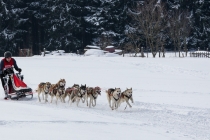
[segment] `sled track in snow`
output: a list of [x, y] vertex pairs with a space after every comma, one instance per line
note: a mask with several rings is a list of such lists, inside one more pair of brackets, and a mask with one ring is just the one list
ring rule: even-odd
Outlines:
[[131, 110], [128, 106], [124, 111], [125, 103], [123, 103], [119, 109], [113, 111], [109, 108], [108, 103], [102, 102], [98, 102], [96, 108], [90, 108], [86, 107], [86, 104], [82, 104], [81, 101], [78, 108], [74, 103], [70, 106], [66, 102], [65, 104], [60, 102], [56, 105], [53, 103], [40, 103], [34, 98], [32, 102], [21, 101], [17, 103], [20, 103], [41, 106], [58, 109], [64, 109], [74, 111], [74, 110], [101, 116], [117, 117], [118, 118], [127, 120], [127, 119], [135, 121], [137, 123], [124, 123], [104, 122], [76, 121], [67, 121], [63, 120], [53, 121], [20, 121], [8, 122], [0, 121], [0, 125], [4, 125], [16, 123], [16, 124], [27, 123], [80, 123], [99, 124], [103, 124], [105, 125], [111, 123], [115, 125], [120, 125], [124, 126], [128, 125], [139, 126], [145, 126], [160, 127], [167, 128], [167, 133], [176, 133], [183, 134], [183, 136], [187, 136], [193, 139], [200, 139], [204, 140], [206, 139], [210, 139], [210, 132], [209, 134], [210, 126], [210, 109], [206, 108], [198, 108], [166, 104], [162, 104], [146, 103], [138, 101], [135, 101], [135, 104], [133, 104], [133, 108]]

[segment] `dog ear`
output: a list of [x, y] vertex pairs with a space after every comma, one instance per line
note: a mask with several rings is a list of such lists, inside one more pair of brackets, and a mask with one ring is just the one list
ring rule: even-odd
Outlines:
[[132, 86], [131, 89], [132, 91]]

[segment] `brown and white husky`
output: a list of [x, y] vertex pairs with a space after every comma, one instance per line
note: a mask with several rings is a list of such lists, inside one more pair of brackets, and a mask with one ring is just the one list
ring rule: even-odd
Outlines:
[[[90, 108], [91, 107], [91, 103], [94, 108], [96, 106], [96, 102], [98, 95], [101, 95], [101, 88], [97, 86], [98, 87], [92, 88], [94, 87], [89, 87], [87, 88], [86, 99], [87, 107], [89, 105]], [[88, 98], [89, 100], [89, 104], [88, 103]]]
[[118, 102], [120, 98], [121, 90], [120, 88], [114, 88], [116, 89], [111, 88], [107, 90], [106, 90], [108, 102], [111, 109], [113, 110], [118, 108]]

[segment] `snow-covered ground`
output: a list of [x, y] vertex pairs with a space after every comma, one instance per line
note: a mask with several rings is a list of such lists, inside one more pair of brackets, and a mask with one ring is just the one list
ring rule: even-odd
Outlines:
[[[125, 140], [129, 139], [136, 140], [210, 140], [210, 90], [209, 86], [210, 76], [210, 67], [208, 58], [176, 58], [169, 55], [165, 58], [150, 58], [128, 57], [106, 57], [66, 55], [59, 56], [50, 56], [44, 57], [40, 56], [28, 57], [19, 57], [15, 58], [19, 67], [23, 69], [24, 80], [34, 91], [40, 82], [48, 82], [55, 83], [61, 78], [65, 78], [67, 82], [67, 87], [77, 84], [87, 84], [87, 86], [98, 86], [102, 88], [102, 95], [98, 97], [97, 106], [93, 108], [89, 108], [84, 104], [80, 103], [78, 108], [75, 104], [70, 105], [59, 102], [57, 106], [55, 102], [51, 103], [39, 103], [37, 99], [37, 94], [35, 93], [34, 97], [31, 101], [25, 100], [14, 101], [12, 100], [3, 100], [3, 88], [0, 89], [0, 140], [44, 140], [48, 139], [53, 140], [65, 140], [69, 139], [88, 140], [114, 140], [118, 139]], [[119, 87], [123, 90], [132, 87], [133, 93], [134, 103], [131, 108], [124, 109], [126, 105], [123, 103], [119, 109], [113, 111], [109, 108], [105, 93], [105, 89]]]

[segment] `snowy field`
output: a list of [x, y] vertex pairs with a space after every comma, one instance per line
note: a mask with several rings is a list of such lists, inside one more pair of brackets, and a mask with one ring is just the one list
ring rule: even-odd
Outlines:
[[[102, 95], [98, 97], [97, 106], [93, 108], [89, 108], [84, 104], [80, 102], [79, 107], [74, 104], [70, 105], [59, 102], [56, 106], [55, 101], [51, 103], [38, 102], [37, 94], [35, 93], [34, 97], [31, 101], [25, 100], [16, 101], [10, 100], [3, 100], [4, 95], [2, 87], [0, 90], [0, 126], [0, 140], [68, 140], [118, 140], [210, 140], [210, 66], [210, 59], [206, 58], [176, 58], [169, 55], [165, 58], [147, 58], [131, 57], [79, 56], [68, 55], [64, 56], [49, 56], [45, 57], [37, 56], [24, 58], [19, 57], [15, 58], [19, 67], [23, 69], [24, 80], [34, 91], [40, 82], [48, 82], [55, 83], [62, 78], [66, 79], [67, 87], [77, 84], [85, 84], [92, 87], [98, 86], [102, 88]], [[124, 102], [119, 109], [113, 111], [109, 108], [105, 93], [105, 89], [119, 87], [123, 90], [132, 87], [133, 91], [134, 104], [132, 104], [132, 108], [127, 107], [124, 111], [126, 105]]]

